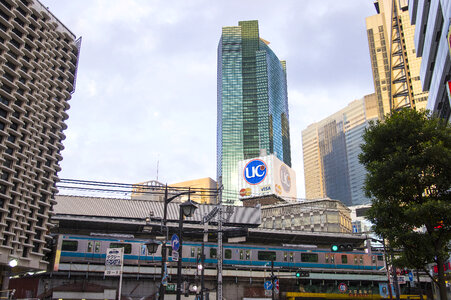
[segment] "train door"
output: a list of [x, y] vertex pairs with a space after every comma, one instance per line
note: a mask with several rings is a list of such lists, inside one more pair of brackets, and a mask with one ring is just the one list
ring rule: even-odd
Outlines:
[[86, 261], [98, 263], [101, 262], [101, 255], [100, 251], [101, 247], [101, 241], [89, 240], [86, 242], [85, 249], [85, 257]]

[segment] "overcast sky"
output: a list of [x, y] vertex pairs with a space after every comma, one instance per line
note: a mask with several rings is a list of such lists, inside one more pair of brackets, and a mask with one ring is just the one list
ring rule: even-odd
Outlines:
[[216, 179], [217, 47], [223, 26], [236, 26], [240, 20], [258, 20], [260, 36], [270, 42], [270, 46], [279, 58], [287, 61], [288, 94], [290, 114], [291, 144], [293, 167], [297, 174], [298, 197], [305, 197], [302, 157], [301, 132], [311, 123], [319, 121], [342, 108], [352, 101], [374, 92], [365, 24], [365, 17], [375, 14], [373, 0], [295, 0], [291, 1], [247, 0], [182, 0], [178, 1], [168, 0], [41, 0], [77, 37], [83, 36], [78, 72], [76, 90], [71, 100], [64, 145], [61, 178], [135, 183], [157, 178], [157, 162], [159, 161], [158, 181], [172, 183], [204, 177]]

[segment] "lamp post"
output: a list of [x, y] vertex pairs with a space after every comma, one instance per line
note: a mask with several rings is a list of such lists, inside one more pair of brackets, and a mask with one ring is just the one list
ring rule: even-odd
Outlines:
[[183, 225], [183, 218], [192, 216], [197, 207], [193, 201], [191, 201], [188, 197], [188, 201], [184, 202], [185, 203], [180, 204], [179, 213], [179, 256], [177, 268], [177, 295], [176, 299], [179, 300], [181, 299], [181, 294], [182, 274], [182, 257], [183, 259], [182, 251], [183, 241], [182, 237]]
[[159, 292], [159, 300], [164, 300], [165, 288], [163, 284], [163, 279], [165, 276], [166, 265], [167, 257], [166, 244], [168, 240], [168, 229], [166, 225], [167, 221], [167, 209], [168, 203], [169, 203], [176, 198], [182, 195], [188, 194], [195, 193], [195, 191], [191, 191], [190, 189], [186, 192], [179, 193], [175, 195], [168, 198], [168, 188], [166, 184], [165, 191], [164, 204], [163, 221], [162, 219], [164, 230], [165, 228], [165, 238], [162, 244], [161, 255], [162, 255], [161, 278], [162, 282], [160, 283]]

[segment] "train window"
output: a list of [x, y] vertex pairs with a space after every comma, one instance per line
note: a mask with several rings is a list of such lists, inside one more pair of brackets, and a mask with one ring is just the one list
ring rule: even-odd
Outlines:
[[243, 250], [240, 250], [240, 260], [243, 260], [244, 256], [244, 254]]
[[335, 256], [333, 255], [331, 255], [330, 258], [332, 264], [336, 263], [335, 262]]
[[100, 251], [100, 243], [101, 242], [97, 241], [95, 243], [95, 253], [99, 253]]
[[358, 257], [356, 256], [354, 256], [354, 264], [358, 264]]
[[383, 261], [383, 257], [384, 256], [380, 255], [378, 256], [377, 257], [378, 262], [379, 261]]
[[329, 255], [327, 254], [325, 254], [325, 263], [329, 263]]
[[132, 249], [132, 245], [127, 243], [110, 243], [110, 248], [124, 248], [124, 254], [130, 254]]
[[372, 263], [375, 264], [376, 262], [376, 256], [373, 255], [372, 258]]
[[363, 265], [363, 256], [361, 256], [359, 257], [360, 263], [361, 264]]
[[341, 258], [342, 264], [347, 264], [348, 262], [347, 255], [341, 255]]
[[294, 254], [292, 253], [290, 253], [289, 256], [289, 261], [292, 262], [293, 262], [294, 258]]
[[144, 256], [146, 255], [147, 251], [146, 252], [147, 248], [146, 245], [141, 245], [141, 255]]
[[88, 241], [87, 246], [87, 252], [92, 252], [93, 248], [93, 242], [92, 241]]
[[274, 251], [258, 251], [258, 255], [257, 256], [258, 260], [271, 261], [275, 261], [276, 259], [276, 252]]
[[217, 258], [217, 249], [215, 248], [210, 248], [210, 258]]
[[194, 257], [195, 255], [195, 247], [191, 247], [191, 257]]
[[287, 252], [284, 252], [284, 261], [288, 261], [287, 260], [288, 255]]
[[227, 259], [231, 259], [232, 257], [232, 253], [231, 249], [226, 249], [225, 252], [224, 256], [226, 260]]
[[246, 250], [246, 260], [250, 260], [250, 250]]
[[302, 262], [318, 262], [318, 254], [310, 253], [301, 253], [301, 258]]
[[201, 258], [201, 251], [202, 253], [201, 248], [198, 247], [197, 250], [197, 257], [198, 259]]
[[61, 250], [64, 251], [77, 251], [78, 249], [78, 241], [75, 241], [65, 240], [62, 242], [62, 246]]

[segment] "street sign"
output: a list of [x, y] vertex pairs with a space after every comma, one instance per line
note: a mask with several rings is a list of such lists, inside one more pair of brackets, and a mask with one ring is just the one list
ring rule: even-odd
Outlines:
[[106, 254], [105, 266], [120, 266], [122, 262], [123, 254], [123, 248], [108, 248]]
[[207, 223], [208, 222], [215, 217], [219, 210], [219, 207], [214, 207], [207, 215], [203, 217], [201, 224]]
[[121, 275], [121, 272], [123, 261], [124, 248], [107, 248], [106, 254], [104, 275], [107, 276], [116, 276]]
[[414, 281], [413, 274], [412, 272], [409, 272], [408, 277], [409, 277], [409, 281], [412, 282]]
[[280, 280], [276, 279], [274, 280], [275, 290], [276, 291], [278, 292], [279, 290], [279, 281]]
[[120, 275], [120, 270], [105, 270], [105, 271], [104, 275], [107, 276], [116, 276]]
[[344, 293], [346, 293], [348, 289], [347, 285], [346, 284], [342, 282], [342, 283], [339, 284], [338, 287], [339, 292]]
[[272, 287], [273, 285], [271, 281], [265, 281], [264, 286], [265, 290], [272, 290]]
[[272, 290], [265, 290], [265, 296], [272, 296]]
[[180, 246], [180, 242], [179, 237], [175, 234], [174, 234], [171, 239], [171, 246], [174, 251], [178, 251]]
[[166, 286], [166, 291], [176, 291], [176, 284], [170, 283], [169, 282]]
[[173, 249], [172, 254], [172, 261], [178, 261], [179, 259], [179, 253], [178, 251], [174, 251]]

